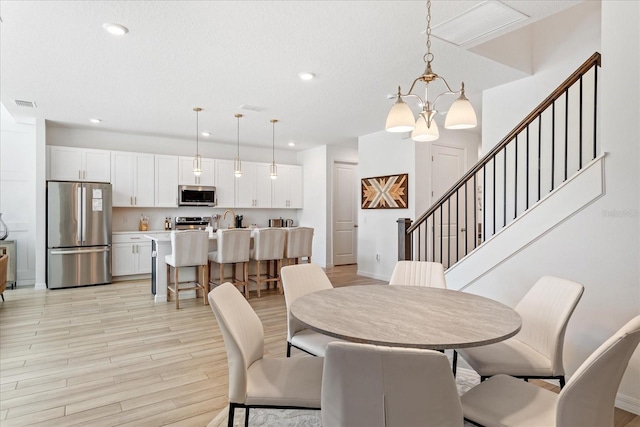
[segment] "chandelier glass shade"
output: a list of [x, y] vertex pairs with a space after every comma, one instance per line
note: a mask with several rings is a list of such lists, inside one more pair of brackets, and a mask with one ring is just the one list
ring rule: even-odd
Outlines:
[[193, 160], [193, 172], [196, 177], [200, 176], [202, 173], [202, 160], [199, 154], [199, 113], [203, 109], [199, 107], [194, 107], [193, 109], [196, 113], [196, 154]]
[[[408, 92], [402, 93], [401, 87], [398, 87], [396, 101], [388, 114], [385, 129], [390, 132], [405, 132], [412, 131], [411, 138], [416, 141], [433, 141], [439, 139], [439, 131], [435, 119], [437, 114], [436, 103], [445, 95], [459, 95], [447, 112], [445, 122], [445, 129], [463, 129], [472, 128], [477, 125], [477, 118], [472, 105], [465, 95], [464, 81], [459, 90], [453, 90], [444, 78], [433, 72], [432, 63], [434, 56], [431, 52], [431, 42], [430, 38], [431, 32], [431, 1], [427, 0], [427, 40], [426, 44], [427, 53], [422, 57], [426, 64], [425, 72], [414, 80]], [[428, 99], [429, 84], [437, 80], [442, 81], [446, 90], [438, 95], [432, 103]], [[403, 98], [415, 98], [423, 108], [416, 119], [412, 111]], [[425, 84], [425, 94], [423, 98], [412, 92], [419, 81]]]
[[278, 121], [277, 119], [273, 119], [271, 120], [272, 126], [272, 163], [270, 166], [270, 178], [273, 180], [277, 179], [277, 166], [275, 163], [275, 125]]
[[242, 167], [239, 152], [239, 148], [240, 144], [239, 139], [239, 131], [240, 125], [239, 127], [240, 119], [244, 116], [241, 114], [235, 114], [235, 116], [237, 120], [237, 156], [234, 160], [234, 173], [235, 177], [241, 177], [242, 175]]

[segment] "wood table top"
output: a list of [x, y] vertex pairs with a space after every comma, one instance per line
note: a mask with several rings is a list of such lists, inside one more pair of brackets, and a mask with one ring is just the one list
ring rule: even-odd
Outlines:
[[438, 350], [463, 348], [485, 345], [501, 341], [511, 337], [518, 333], [521, 327], [521, 316], [511, 308], [491, 299], [463, 292], [425, 287], [378, 285], [368, 285], [337, 288], [310, 293], [295, 300], [291, 307], [292, 316], [310, 329], [331, 336], [349, 341], [377, 345], [432, 349]]

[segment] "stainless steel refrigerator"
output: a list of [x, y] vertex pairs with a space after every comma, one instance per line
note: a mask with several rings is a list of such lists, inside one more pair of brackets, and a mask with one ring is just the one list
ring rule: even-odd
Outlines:
[[52, 289], [111, 283], [112, 277], [111, 271], [112, 193], [110, 184], [98, 183], [48, 181], [47, 186], [47, 286]]

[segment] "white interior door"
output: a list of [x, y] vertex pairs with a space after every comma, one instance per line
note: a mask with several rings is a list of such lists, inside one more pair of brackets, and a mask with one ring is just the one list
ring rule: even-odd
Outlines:
[[357, 216], [358, 198], [357, 165], [344, 163], [334, 163], [333, 200], [333, 264], [338, 265], [355, 264], [357, 260]]
[[[448, 191], [452, 186], [463, 174], [465, 170], [465, 149], [461, 148], [434, 144], [431, 149], [432, 153], [432, 203], [434, 203]], [[456, 219], [457, 203], [455, 196], [449, 199], [434, 215], [434, 228], [435, 244], [431, 245], [429, 249], [433, 248], [435, 252], [434, 260], [443, 264], [446, 268], [456, 260], [456, 242], [458, 238], [458, 222], [460, 218]], [[462, 199], [458, 200], [462, 204]]]

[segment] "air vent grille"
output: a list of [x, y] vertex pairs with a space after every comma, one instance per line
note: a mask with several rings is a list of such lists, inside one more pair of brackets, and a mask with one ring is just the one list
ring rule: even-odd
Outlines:
[[36, 103], [32, 101], [18, 100], [16, 98], [15, 102], [16, 106], [26, 108], [37, 108], [37, 107]]

